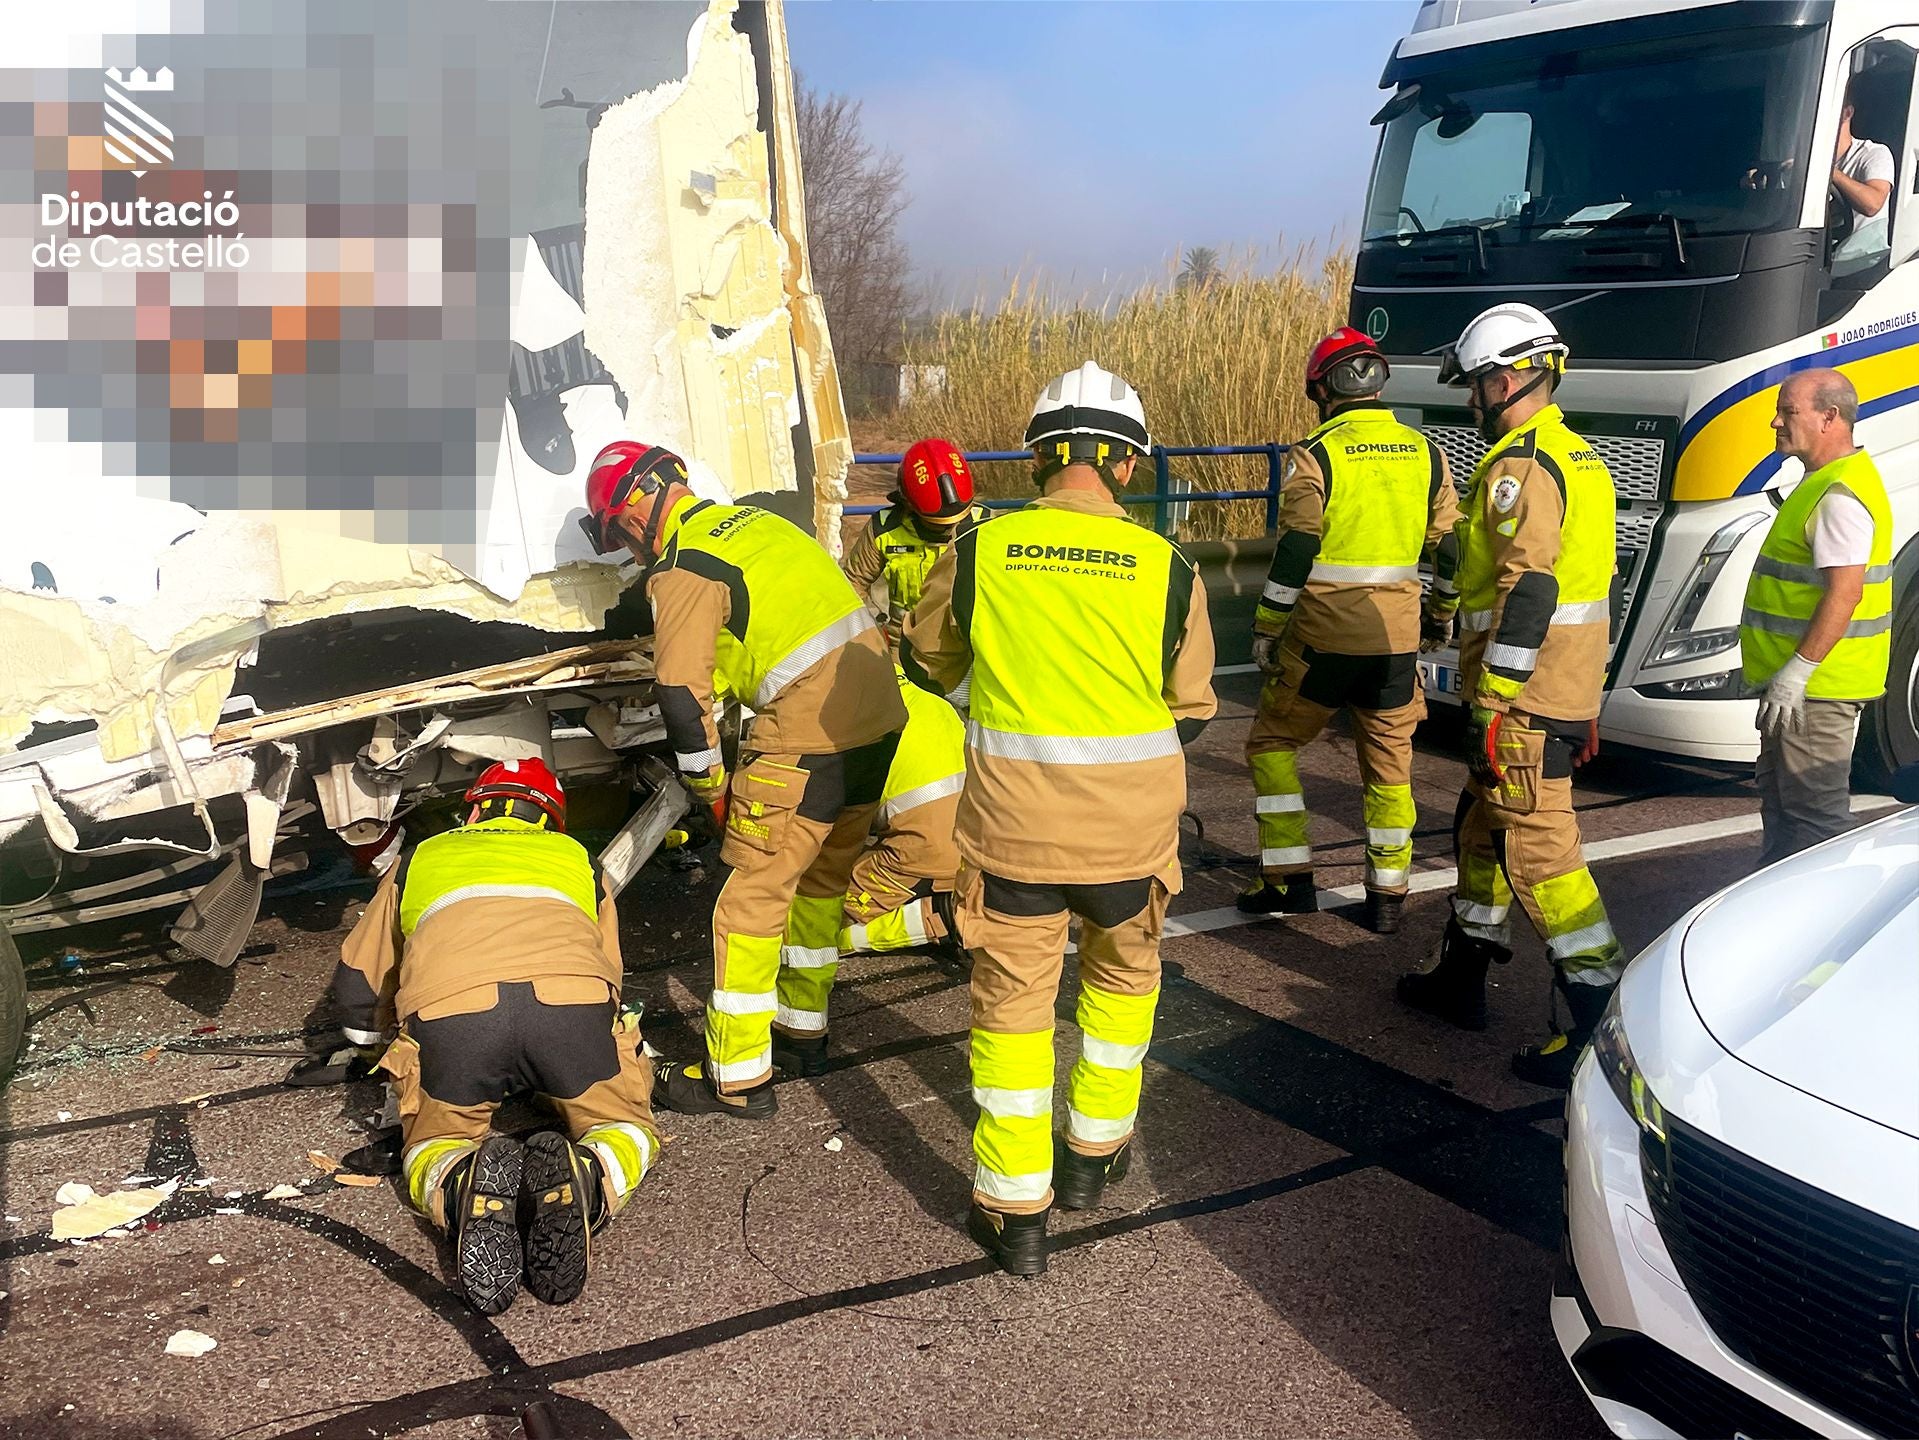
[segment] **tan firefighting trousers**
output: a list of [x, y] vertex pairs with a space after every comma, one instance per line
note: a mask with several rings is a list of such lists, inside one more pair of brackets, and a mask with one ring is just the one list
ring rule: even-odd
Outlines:
[[1506, 715], [1499, 734], [1499, 752], [1505, 775], [1500, 783], [1469, 781], [1457, 832], [1459, 878], [1454, 900], [1454, 915], [1465, 932], [1503, 946], [1508, 943], [1510, 904], [1515, 895], [1546, 944], [1551, 959], [1567, 983], [1611, 986], [1619, 980], [1625, 962], [1595, 882], [1584, 861], [1578, 820], [1572, 804], [1571, 754], [1575, 742], [1523, 714]]
[[552, 1104], [568, 1137], [596, 1156], [602, 1175], [606, 1215], [624, 1206], [659, 1153], [651, 1102], [653, 1066], [643, 1052], [637, 1020], [621, 1012], [607, 983], [582, 977], [550, 977], [522, 983], [480, 986], [437, 1003], [407, 1020], [379, 1064], [391, 1078], [402, 1126], [403, 1169], [413, 1207], [445, 1229], [442, 1182], [455, 1165], [487, 1139], [496, 1107], [511, 1093], [530, 1090]]
[[845, 897], [839, 944], [842, 954], [885, 953], [927, 946], [945, 938], [946, 930], [931, 895], [950, 887], [900, 872], [893, 864], [883, 845], [867, 850], [856, 863]]
[[1366, 834], [1366, 888], [1382, 893], [1403, 894], [1407, 891], [1416, 816], [1411, 783], [1414, 731], [1427, 712], [1412, 656], [1344, 656], [1313, 651], [1288, 638], [1282, 646], [1280, 671], [1265, 682], [1246, 746], [1254, 782], [1263, 878], [1283, 888], [1290, 877], [1312, 875], [1313, 865], [1306, 806], [1296, 753], [1314, 740], [1341, 708], [1349, 710], [1363, 787], [1362, 808]]
[[958, 881], [957, 925], [973, 956], [971, 1058], [973, 1094], [980, 1111], [974, 1134], [976, 1202], [1004, 1213], [1035, 1213], [1051, 1205], [1053, 1157], [1054, 1019], [1071, 914], [1082, 918], [1078, 958], [1082, 985], [1075, 1017], [1081, 1031], [1080, 1055], [1069, 1076], [1066, 1144], [1091, 1156], [1113, 1153], [1128, 1141], [1136, 1127], [1144, 1056], [1150, 1043], [1160, 981], [1159, 947], [1167, 905], [1179, 875], [1102, 885], [1013, 884], [964, 867]]
[[839, 965], [842, 912], [849, 881], [878, 811], [884, 779], [898, 735], [842, 755], [814, 757], [760, 755], [734, 775], [722, 861], [734, 867], [717, 900], [713, 917], [714, 981], [706, 1016], [707, 1074], [720, 1093], [737, 1093], [765, 1081], [771, 1074], [771, 1029], [802, 1039], [826, 1034], [830, 991]]

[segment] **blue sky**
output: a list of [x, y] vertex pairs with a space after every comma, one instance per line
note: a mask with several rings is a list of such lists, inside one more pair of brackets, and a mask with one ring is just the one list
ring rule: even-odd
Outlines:
[[794, 65], [807, 85], [862, 100], [867, 135], [903, 157], [913, 197], [901, 230], [917, 266], [951, 296], [997, 295], [1011, 271], [1043, 272], [1056, 288], [1098, 294], [1164, 271], [1182, 245], [1256, 253], [1263, 264], [1296, 247], [1355, 236], [1375, 137], [1367, 122], [1384, 98], [1376, 83], [1394, 41], [1411, 27], [1415, 0], [1240, 0], [1112, 0], [791, 0], [786, 13]]

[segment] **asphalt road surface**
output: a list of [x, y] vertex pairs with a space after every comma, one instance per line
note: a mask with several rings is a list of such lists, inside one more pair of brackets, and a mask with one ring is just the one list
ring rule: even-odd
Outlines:
[[[377, 1086], [282, 1090], [287, 1051], [297, 1049], [364, 892], [334, 890], [271, 900], [242, 962], [230, 972], [169, 958], [150, 920], [80, 934], [83, 968], [61, 974], [44, 937], [32, 937], [33, 1047], [0, 1103], [0, 1434], [40, 1437], [519, 1436], [519, 1409], [543, 1399], [571, 1440], [617, 1435], [1596, 1436], [1603, 1432], [1557, 1354], [1546, 1313], [1560, 1223], [1560, 1097], [1510, 1077], [1507, 1055], [1545, 1027], [1549, 971], [1530, 936], [1494, 980], [1489, 1031], [1467, 1036], [1395, 1005], [1392, 978], [1434, 952], [1447, 908], [1450, 821], [1462, 774], [1457, 727], [1434, 721], [1421, 734], [1416, 890], [1400, 937], [1373, 937], [1339, 896], [1317, 916], [1243, 924], [1230, 906], [1256, 848], [1242, 747], [1257, 677], [1224, 673], [1221, 717], [1191, 754], [1192, 806], [1205, 828], [1189, 837], [1156, 1037], [1146, 1067], [1139, 1163], [1096, 1212], [1056, 1216], [1052, 1271], [1032, 1282], [997, 1274], [959, 1228], [971, 1175], [964, 977], [921, 955], [849, 963], [834, 999], [830, 1074], [781, 1086], [775, 1121], [663, 1117], [669, 1148], [638, 1199], [596, 1245], [588, 1293], [560, 1310], [523, 1298], [497, 1321], [471, 1314], [448, 1289], [441, 1253], [393, 1184], [343, 1187], [308, 1161], [366, 1145], [383, 1101]], [[1756, 802], [1748, 779], [1705, 766], [1607, 754], [1583, 773], [1579, 796], [1596, 873], [1624, 942], [1633, 951], [1757, 860]], [[649, 867], [623, 903], [629, 998], [646, 1003], [648, 1039], [669, 1057], [694, 1053], [709, 962], [704, 917], [716, 881]], [[1360, 883], [1359, 789], [1349, 740], [1335, 732], [1303, 756], [1325, 887]], [[78, 1245], [49, 1238], [55, 1191], [71, 1180], [108, 1192], [141, 1175], [186, 1183], [132, 1232]], [[163, 1353], [182, 1328], [218, 1341], [198, 1359]], [[1074, 1052], [1071, 965], [1059, 1032], [1062, 1078]]]

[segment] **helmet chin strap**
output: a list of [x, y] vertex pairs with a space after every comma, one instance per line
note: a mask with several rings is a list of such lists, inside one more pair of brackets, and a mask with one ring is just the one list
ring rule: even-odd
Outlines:
[[643, 572], [648, 573], [657, 566], [661, 557], [658, 540], [668, 510], [671, 485], [667, 484], [658, 488], [652, 496], [652, 508], [641, 539], [642, 561]]
[[1484, 377], [1477, 377], [1472, 382], [1472, 394], [1479, 404], [1481, 414], [1477, 427], [1480, 437], [1490, 442], [1498, 439], [1502, 433], [1496, 423], [1506, 410], [1544, 383], [1551, 372], [1543, 367], [1534, 377], [1504, 400], [1495, 404], [1487, 402], [1481, 389]]

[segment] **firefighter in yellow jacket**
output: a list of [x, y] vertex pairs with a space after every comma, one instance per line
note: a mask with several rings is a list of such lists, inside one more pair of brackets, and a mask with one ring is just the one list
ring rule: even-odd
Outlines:
[[[817, 1073], [827, 1047], [828, 999], [837, 967], [844, 896], [871, 826], [906, 718], [887, 645], [846, 578], [814, 539], [767, 509], [703, 501], [688, 487], [684, 462], [664, 449], [621, 440], [602, 450], [589, 476], [584, 527], [603, 554], [623, 543], [647, 569], [647, 593], [654, 620], [655, 691], [682, 779], [722, 832], [721, 860], [732, 867], [713, 915], [714, 970], [706, 1017], [706, 1061], [663, 1067], [659, 1102], [675, 1111], [761, 1119], [776, 1112], [771, 1072]], [[756, 713], [730, 788], [711, 711], [717, 678]]]
[[903, 622], [919, 601], [928, 571], [953, 540], [989, 518], [991, 512], [974, 501], [974, 483], [964, 454], [952, 442], [935, 437], [918, 440], [902, 457], [897, 484], [887, 507], [873, 516], [870, 525], [848, 549], [841, 567], [863, 601], [882, 579], [886, 590], [886, 629], [890, 643], [897, 644]]
[[1315, 345], [1306, 367], [1305, 389], [1321, 414], [1321, 425], [1290, 450], [1282, 490], [1278, 541], [1254, 625], [1254, 658], [1268, 677], [1247, 742], [1261, 849], [1261, 879], [1236, 902], [1247, 913], [1308, 913], [1317, 903], [1307, 812], [1296, 756], [1342, 707], [1351, 711], [1363, 790], [1368, 924], [1380, 934], [1397, 932], [1409, 876], [1416, 815], [1411, 784], [1414, 730], [1426, 712], [1416, 667], [1422, 629], [1419, 560], [1430, 552], [1444, 581], [1453, 578], [1458, 503], [1442, 452], [1418, 431], [1399, 423], [1377, 397], [1390, 375], [1386, 360], [1366, 335], [1344, 326]]
[[1620, 947], [1583, 854], [1572, 798], [1572, 772], [1598, 751], [1598, 718], [1609, 645], [1611, 580], [1615, 566], [1615, 491], [1609, 472], [1590, 443], [1570, 429], [1552, 396], [1570, 351], [1546, 315], [1517, 303], [1496, 306], [1475, 318], [1442, 360], [1441, 378], [1468, 387], [1471, 407], [1489, 448], [1475, 469], [1461, 525], [1457, 582], [1462, 684], [1471, 706], [1469, 795], [1458, 827], [1459, 879], [1438, 965], [1399, 980], [1402, 1001], [1467, 1028], [1484, 1027], [1484, 978], [1489, 962], [1508, 960], [1508, 912], [1516, 897], [1545, 942], [1571, 1024], [1514, 1057], [1514, 1072], [1539, 1084], [1565, 1087], [1581, 1048], [1601, 1017], [1624, 966]]
[[842, 954], [880, 953], [928, 947], [949, 951], [958, 949], [952, 921], [952, 891], [960, 864], [955, 838], [957, 808], [965, 777], [964, 724], [952, 705], [915, 687], [900, 669], [896, 674], [909, 718], [886, 781], [872, 841], [856, 863], [847, 893], [840, 947]]
[[[1159, 986], [1159, 941], [1169, 896], [1179, 888], [1178, 821], [1186, 797], [1183, 746], [1214, 713], [1213, 643], [1198, 570], [1173, 543], [1130, 522], [1116, 498], [1150, 443], [1140, 398], [1125, 381], [1090, 362], [1043, 389], [1025, 435], [1043, 497], [962, 537], [934, 567], [901, 646], [908, 677], [938, 696], [953, 693], [971, 673], [966, 778], [956, 817], [961, 869], [956, 918], [972, 959], [971, 1073], [978, 1110], [970, 1233], [1012, 1273], [1037, 1274], [1046, 1266], [1049, 1207], [1086, 1208], [1127, 1170]], [[1067, 1121], [1056, 1163], [1053, 1133], [1054, 1015], [1070, 914], [1083, 920], [1079, 948], [1081, 1052], [1069, 1079]]]
[[[348, 1043], [371, 1050], [397, 1024], [398, 1034], [378, 1064], [391, 1078], [402, 1123], [404, 1175], [412, 1205], [450, 1235], [467, 1299], [484, 1314], [505, 1311], [523, 1282], [543, 1301], [563, 1304], [578, 1296], [587, 1276], [589, 1237], [628, 1201], [659, 1152], [650, 1101], [653, 1073], [636, 1026], [618, 1007], [622, 970], [613, 900], [602, 893], [586, 851], [565, 833], [565, 794], [543, 761], [495, 763], [466, 792], [471, 807], [464, 827], [428, 838], [388, 872], [345, 944], [331, 987]], [[568, 1135], [542, 1131], [524, 1145], [489, 1131], [498, 1102], [521, 1089], [541, 1094], [555, 1107]]]

